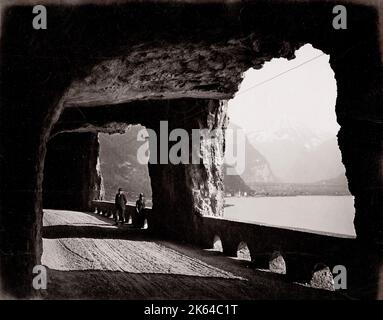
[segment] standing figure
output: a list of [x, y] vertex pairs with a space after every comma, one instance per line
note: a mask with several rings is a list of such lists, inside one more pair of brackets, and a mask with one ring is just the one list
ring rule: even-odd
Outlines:
[[126, 197], [123, 192], [122, 188], [120, 188], [119, 187], [118, 192], [115, 197], [115, 210], [116, 208], [115, 219], [116, 224], [117, 226], [119, 221], [122, 225], [124, 222], [124, 214], [126, 206], [127, 201]]
[[140, 228], [144, 227], [145, 217], [145, 203], [144, 194], [142, 193], [140, 193], [139, 198], [136, 202], [136, 218], [134, 222], [133, 223], [135, 226]]

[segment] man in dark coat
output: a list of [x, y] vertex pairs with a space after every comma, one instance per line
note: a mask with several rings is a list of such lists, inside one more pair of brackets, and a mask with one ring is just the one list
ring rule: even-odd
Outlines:
[[144, 194], [142, 193], [140, 193], [139, 198], [136, 202], [136, 215], [135, 213], [136, 218], [134, 222], [133, 223], [136, 227], [140, 228], [144, 227], [145, 219], [145, 201]]
[[115, 210], [116, 208], [115, 221], [117, 225], [119, 221], [122, 225], [124, 222], [124, 214], [126, 206], [127, 201], [126, 197], [123, 192], [122, 188], [120, 188], [119, 187], [118, 192], [115, 197]]

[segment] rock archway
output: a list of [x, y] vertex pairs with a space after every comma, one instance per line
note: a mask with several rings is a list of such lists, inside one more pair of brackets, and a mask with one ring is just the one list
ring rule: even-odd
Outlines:
[[[167, 157], [164, 164], [161, 147], [162, 139], [169, 139], [168, 135], [174, 129], [184, 129], [192, 140], [192, 129], [204, 129], [212, 132], [216, 129], [225, 129], [227, 121], [226, 115], [227, 105], [217, 100], [197, 99], [174, 99], [172, 100], [152, 100], [132, 102], [120, 105], [76, 108], [66, 108], [53, 130], [48, 146], [48, 155], [46, 159], [44, 183], [46, 187], [44, 206], [66, 209], [89, 210], [91, 201], [100, 197], [101, 188], [100, 174], [97, 169], [97, 161], [99, 150], [97, 132], [117, 133], [132, 124], [140, 124], [156, 133], [157, 139], [157, 155], [156, 163], [149, 163], [149, 174], [152, 182], [154, 219], [152, 226], [162, 235], [192, 241], [196, 226], [194, 219], [205, 215], [222, 216], [223, 204], [223, 167], [224, 145], [223, 136], [218, 137], [213, 143], [201, 147], [200, 154], [204, 159], [212, 159], [212, 164], [192, 164], [190, 158], [190, 164], [172, 164]], [[165, 122], [168, 128], [165, 137], [161, 127], [161, 122]], [[173, 144], [168, 142], [167, 152]], [[192, 156], [192, 145], [190, 141], [190, 156]], [[49, 193], [49, 185], [55, 192]], [[56, 170], [59, 163], [60, 169]], [[189, 238], [185, 239], [186, 234]]]

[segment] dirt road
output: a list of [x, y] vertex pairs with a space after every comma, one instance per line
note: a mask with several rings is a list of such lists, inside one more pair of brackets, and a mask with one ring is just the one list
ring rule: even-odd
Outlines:
[[92, 299], [229, 299], [286, 298], [303, 295], [308, 298], [317, 296], [326, 297], [327, 293], [285, 283], [276, 277], [255, 272], [243, 262], [224, 257], [219, 253], [153, 239], [143, 230], [135, 230], [128, 226], [118, 227], [112, 225], [112, 221], [99, 215], [70, 211], [44, 210], [43, 252], [42, 263], [49, 268], [47, 298]]
[[[137, 240], [133, 235], [131, 239], [116, 239], [72, 238], [44, 239], [44, 248], [43, 263], [50, 268], [63, 271], [72, 270], [86, 270], [117, 271], [133, 273], [178, 274], [193, 276], [210, 277], [218, 277], [230, 279], [241, 279], [232, 274], [216, 268], [196, 259], [194, 259], [154, 241]], [[61, 212], [47, 211], [45, 217], [45, 225], [63, 225], [70, 224], [85, 229], [90, 226], [95, 226], [109, 230], [111, 233], [118, 228], [91, 215], [79, 212]], [[124, 231], [129, 232], [127, 227]]]

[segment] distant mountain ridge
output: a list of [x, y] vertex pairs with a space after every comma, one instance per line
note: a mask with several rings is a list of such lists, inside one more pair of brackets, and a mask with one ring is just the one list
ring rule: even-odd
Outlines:
[[[257, 183], [274, 182], [278, 181], [274, 174], [267, 159], [251, 144], [247, 136], [246, 135], [245, 142], [245, 167], [244, 172], [240, 174], [240, 177], [246, 185]], [[228, 127], [229, 130], [242, 130], [239, 126], [231, 122]], [[226, 141], [226, 149], [232, 148], [237, 149], [236, 142], [233, 147], [230, 143], [230, 141]], [[228, 181], [232, 181], [232, 178], [225, 177]]]
[[[255, 191], [262, 190], [271, 195], [277, 193], [289, 194], [293, 188], [299, 189], [308, 184], [325, 186], [337, 186], [336, 190], [341, 190], [344, 194], [348, 189], [347, 180], [344, 173], [344, 168], [341, 160], [336, 138], [330, 138], [313, 133], [308, 129], [301, 130], [297, 128], [283, 128], [275, 132], [259, 134], [252, 132], [245, 140], [245, 171], [239, 175], [227, 175], [226, 164], [224, 170], [224, 178], [225, 192], [233, 194], [238, 192], [251, 194]], [[100, 163], [107, 200], [113, 200], [116, 191], [120, 186], [124, 189], [131, 200], [135, 199], [140, 192], [144, 192], [147, 198], [151, 198], [151, 188], [147, 165], [139, 164], [137, 158], [137, 149], [142, 145], [142, 141], [137, 141], [137, 133], [145, 127], [139, 126], [132, 126], [126, 133], [113, 135], [99, 134], [100, 147]], [[241, 129], [238, 125], [231, 123], [228, 129], [237, 130]], [[232, 148], [236, 151], [236, 146], [229, 145], [227, 140], [226, 148]], [[303, 184], [299, 188], [297, 184]]]
[[327, 185], [340, 186], [346, 186], [348, 185], [348, 181], [345, 175], [346, 174], [340, 174], [340, 175], [334, 178], [326, 180], [317, 181], [312, 184], [316, 184]]
[[285, 183], [311, 183], [317, 181], [332, 179], [340, 175], [344, 174], [345, 170], [341, 158], [341, 154], [337, 142], [337, 138], [327, 133], [314, 131], [302, 124], [284, 120], [276, 124], [265, 131], [259, 132], [252, 132], [248, 135], [251, 143], [254, 146], [264, 155], [278, 180]]
[[152, 194], [147, 165], [140, 164], [137, 159], [137, 149], [142, 145], [142, 141], [137, 141], [137, 133], [145, 127], [139, 126], [131, 126], [125, 134], [116, 134], [112, 135], [104, 134], [99, 134], [100, 150], [100, 165], [105, 191], [105, 196], [106, 200], [113, 200], [118, 188], [122, 187], [130, 200], [136, 199], [139, 193], [143, 192], [148, 199], [151, 198]]

